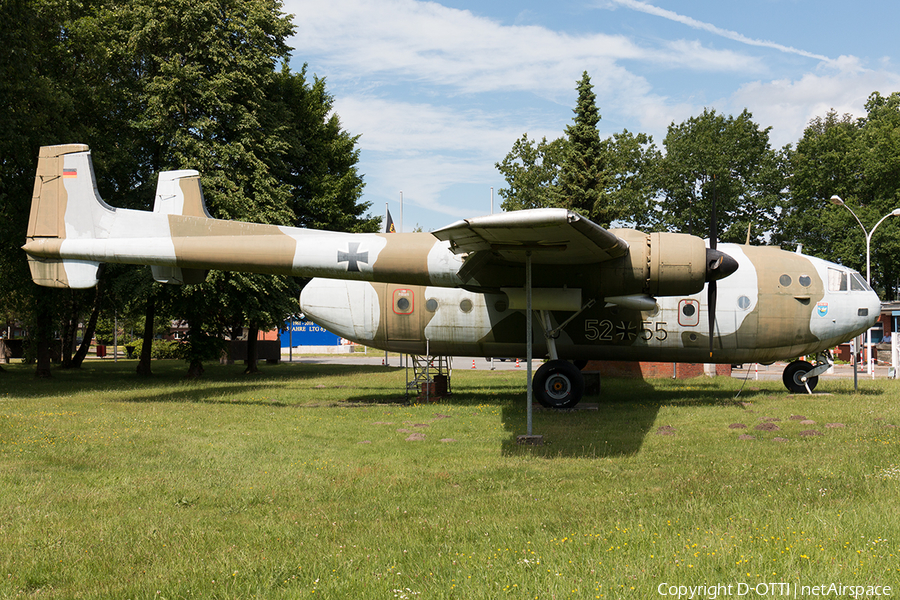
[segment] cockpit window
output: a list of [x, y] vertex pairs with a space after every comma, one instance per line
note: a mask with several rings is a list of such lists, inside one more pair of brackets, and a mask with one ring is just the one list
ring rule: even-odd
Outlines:
[[871, 289], [870, 287], [861, 276], [858, 272], [851, 272], [851, 291], [868, 291]]
[[870, 287], [865, 281], [860, 274], [854, 271], [846, 271], [830, 268], [828, 270], [828, 279], [829, 291], [871, 291]]
[[848, 287], [848, 280], [846, 272], [835, 269], [829, 268], [828, 271], [829, 291], [847, 291]]

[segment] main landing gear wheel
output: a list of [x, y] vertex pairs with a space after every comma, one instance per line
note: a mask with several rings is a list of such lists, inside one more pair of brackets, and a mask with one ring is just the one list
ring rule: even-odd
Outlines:
[[813, 370], [813, 365], [806, 361], [797, 360], [788, 364], [783, 373], [783, 380], [784, 384], [789, 391], [793, 393], [807, 393], [807, 386], [810, 393], [815, 389], [819, 378], [816, 376], [808, 378], [805, 385], [801, 378], [807, 373]]
[[535, 397], [542, 406], [549, 408], [570, 408], [575, 406], [581, 399], [584, 393], [584, 379], [580, 370], [570, 362], [563, 360], [551, 360], [540, 367], [533, 377], [532, 386]]

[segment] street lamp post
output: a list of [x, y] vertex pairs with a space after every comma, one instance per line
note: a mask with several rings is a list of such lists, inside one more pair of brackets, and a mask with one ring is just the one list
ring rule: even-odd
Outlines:
[[[830, 199], [831, 203], [846, 208], [854, 217], [862, 229], [864, 233], [866, 241], [866, 281], [871, 289], [870, 269], [871, 239], [878, 226], [889, 217], [894, 216], [900, 216], [900, 208], [895, 209], [891, 212], [883, 216], [870, 231], [867, 231], [854, 211], [848, 207], [839, 196], [834, 195]], [[874, 377], [871, 343], [871, 327], [867, 332], [867, 355], [868, 373]]]

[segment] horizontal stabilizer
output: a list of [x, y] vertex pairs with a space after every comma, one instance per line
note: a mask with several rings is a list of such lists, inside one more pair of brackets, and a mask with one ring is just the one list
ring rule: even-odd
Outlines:
[[97, 284], [99, 263], [90, 261], [72, 260], [40, 259], [29, 256], [28, 261], [33, 280], [36, 284], [47, 287], [81, 289], [93, 287]]

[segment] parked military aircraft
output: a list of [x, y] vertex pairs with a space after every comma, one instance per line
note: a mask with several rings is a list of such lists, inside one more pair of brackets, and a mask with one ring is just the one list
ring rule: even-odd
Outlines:
[[[566, 209], [534, 209], [463, 220], [431, 233], [352, 234], [218, 220], [207, 214], [197, 171], [160, 172], [153, 212], [111, 208], [97, 193], [89, 149], [82, 144], [41, 148], [25, 247], [34, 281], [45, 286], [79, 288], [95, 286], [100, 262], [150, 265], [155, 279], [169, 283], [199, 282], [207, 268], [313, 277], [300, 296], [301, 310], [316, 323], [350, 340], [385, 350], [438, 355], [522, 356], [527, 352], [550, 358], [536, 372], [531, 385], [539, 402], [550, 407], [572, 407], [583, 396], [583, 377], [573, 362], [591, 359], [677, 362], [764, 363], [801, 356], [816, 356], [815, 364], [796, 359], [785, 368], [783, 381], [791, 392], [812, 392], [819, 375], [832, 364], [829, 349], [868, 329], [879, 315], [880, 301], [858, 273], [837, 264], [772, 247], [712, 243], [690, 235], [603, 228]], [[531, 344], [532, 325], [541, 333]]]

